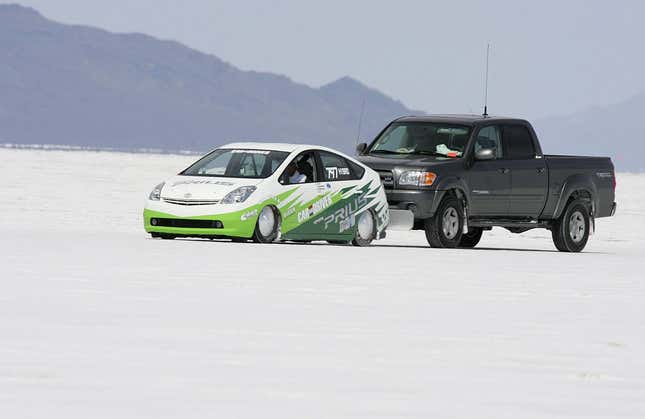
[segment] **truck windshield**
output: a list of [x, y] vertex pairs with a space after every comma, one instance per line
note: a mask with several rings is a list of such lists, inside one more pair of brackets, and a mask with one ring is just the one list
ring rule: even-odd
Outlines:
[[461, 158], [470, 134], [470, 127], [438, 123], [414, 122], [401, 122], [391, 124], [374, 142], [369, 150], [369, 154], [412, 154], [429, 155], [450, 158]]
[[196, 176], [208, 176], [225, 177], [248, 178], [265, 178], [273, 174], [290, 153], [280, 151], [239, 149], [217, 149], [199, 160], [181, 173], [179, 175]]

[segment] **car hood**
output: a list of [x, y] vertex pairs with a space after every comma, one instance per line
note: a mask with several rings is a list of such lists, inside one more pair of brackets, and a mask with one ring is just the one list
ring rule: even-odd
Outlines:
[[212, 201], [216, 202], [220, 200], [230, 192], [242, 186], [256, 186], [265, 179], [249, 179], [222, 177], [200, 176], [176, 176], [166, 181], [161, 193], [162, 199], [178, 200], [183, 201], [204, 201], [208, 202]]

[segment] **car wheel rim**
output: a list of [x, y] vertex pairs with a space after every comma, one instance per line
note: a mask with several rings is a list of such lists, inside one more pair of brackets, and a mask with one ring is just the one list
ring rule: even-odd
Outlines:
[[258, 224], [260, 233], [265, 237], [269, 236], [273, 232], [275, 225], [275, 215], [273, 210], [269, 207], [265, 207], [261, 212], [259, 216]]
[[374, 227], [372, 217], [370, 212], [366, 211], [360, 216], [358, 224], [358, 234], [361, 239], [365, 240], [369, 240], [373, 235], [373, 231]]
[[454, 239], [457, 236], [459, 228], [459, 217], [457, 212], [454, 207], [449, 207], [444, 211], [442, 219], [442, 227], [443, 233], [446, 238], [450, 240]]
[[584, 217], [580, 211], [575, 211], [571, 216], [569, 222], [569, 233], [571, 238], [573, 242], [578, 243], [583, 240], [586, 230], [586, 226]]

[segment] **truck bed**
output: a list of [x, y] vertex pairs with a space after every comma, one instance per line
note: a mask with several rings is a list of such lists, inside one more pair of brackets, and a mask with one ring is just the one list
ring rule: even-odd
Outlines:
[[544, 209], [542, 218], [551, 218], [558, 215], [559, 211], [565, 203], [560, 201], [565, 189], [583, 186], [591, 192], [594, 197], [595, 217], [611, 216], [614, 199], [614, 184], [615, 178], [614, 167], [609, 157], [578, 156], [560, 155], [543, 155], [548, 168], [549, 182], [549, 189], [547, 201]]

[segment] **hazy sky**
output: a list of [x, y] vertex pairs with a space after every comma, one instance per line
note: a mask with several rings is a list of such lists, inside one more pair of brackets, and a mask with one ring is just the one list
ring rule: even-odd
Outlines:
[[501, 1], [319, 1], [113, 0], [18, 0], [20, 4], [34, 7], [48, 17], [62, 22], [92, 25], [118, 32], [141, 32], [163, 38], [177, 40], [199, 50], [212, 53], [240, 68], [276, 72], [311, 86], [319, 86], [345, 75], [350, 75], [404, 102], [407, 106], [432, 112], [481, 112], [486, 41], [492, 42], [489, 96], [489, 107], [492, 113], [524, 116], [530, 118], [573, 112], [587, 107], [620, 101], [645, 90], [645, 1]]

